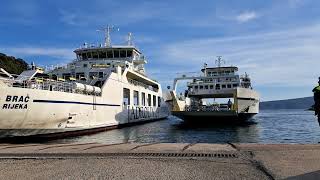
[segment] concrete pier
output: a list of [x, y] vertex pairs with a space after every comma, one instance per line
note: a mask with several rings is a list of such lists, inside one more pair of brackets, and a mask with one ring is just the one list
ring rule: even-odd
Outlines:
[[110, 144], [87, 143], [85, 144], [53, 144], [49, 145], [39, 144], [0, 144], [0, 179], [131, 179], [225, 179], [320, 179], [320, 145], [279, 144], [275, 145], [271, 144], [196, 144], [154, 143], [150, 144], [132, 143]]

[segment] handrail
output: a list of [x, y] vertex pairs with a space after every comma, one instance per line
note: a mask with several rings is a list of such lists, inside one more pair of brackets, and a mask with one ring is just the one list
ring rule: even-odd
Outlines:
[[89, 95], [101, 95], [101, 93], [92, 92], [90, 93], [83, 90], [76, 90], [74, 82], [70, 81], [64, 82], [66, 81], [58, 81], [50, 79], [38, 78], [34, 78], [33, 80], [19, 81], [17, 81], [13, 79], [0, 79], [0, 80], [10, 87], [21, 88], [30, 89], [34, 89], [52, 91], [58, 91], [63, 92], [80, 94]]

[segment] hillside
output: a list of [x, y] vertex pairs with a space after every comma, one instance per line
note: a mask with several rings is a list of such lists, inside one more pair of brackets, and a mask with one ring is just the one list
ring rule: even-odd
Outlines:
[[27, 69], [28, 65], [23, 59], [17, 58], [10, 56], [8, 56], [2, 53], [0, 53], [0, 68], [2, 68], [6, 70], [8, 72], [12, 74], [19, 74], [23, 71]]
[[313, 97], [303, 97], [305, 98], [300, 98], [284, 100], [271, 101], [261, 102], [260, 105], [260, 109], [297, 109], [309, 109], [314, 103]]

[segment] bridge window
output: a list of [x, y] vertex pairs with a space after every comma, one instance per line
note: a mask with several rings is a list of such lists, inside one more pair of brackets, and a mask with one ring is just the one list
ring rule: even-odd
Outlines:
[[89, 59], [88, 58], [86, 53], [82, 53], [80, 56], [80, 59], [85, 60]]
[[208, 85], [205, 85], [205, 89], [208, 89]]
[[130, 105], [130, 90], [126, 88], [124, 88], [123, 91], [123, 105]]
[[233, 84], [233, 87], [238, 87], [238, 84]]
[[224, 83], [222, 86], [222, 89], [226, 88], [226, 85]]
[[88, 59], [91, 59], [92, 58], [92, 54], [93, 53], [89, 52], [87, 54]]
[[132, 57], [132, 50], [128, 50], [127, 53], [127, 57]]
[[200, 84], [199, 89], [203, 89], [203, 86], [201, 85]]
[[126, 58], [126, 51], [125, 50], [121, 50], [120, 53], [120, 58]]
[[152, 95], [148, 94], [148, 106], [151, 106], [151, 96]]
[[94, 59], [98, 59], [99, 57], [98, 58], [98, 53], [97, 52], [93, 52], [92, 55], [92, 56]]
[[108, 50], [107, 53], [107, 58], [113, 58], [113, 51], [112, 50]]
[[86, 68], [88, 67], [88, 64], [83, 64], [83, 67]]
[[229, 84], [228, 83], [227, 88], [231, 88], [231, 84]]
[[198, 86], [194, 86], [194, 89], [198, 89]]
[[106, 52], [100, 51], [99, 54], [99, 59], [104, 59], [108, 56], [106, 56]]
[[139, 105], [139, 92], [138, 91], [134, 91], [134, 95], [133, 93], [134, 97], [134, 105]]
[[145, 98], [145, 93], [142, 92], [142, 105], [145, 106], [146, 104], [146, 98], [145, 100], [146, 96]]
[[157, 103], [156, 102], [156, 97], [157, 96], [153, 95], [153, 105], [155, 108]]
[[213, 89], [215, 87], [212, 85], [210, 85], [210, 89]]
[[119, 58], [120, 56], [120, 51], [118, 50], [114, 50], [114, 58]]
[[216, 84], [216, 90], [220, 90], [220, 84]]

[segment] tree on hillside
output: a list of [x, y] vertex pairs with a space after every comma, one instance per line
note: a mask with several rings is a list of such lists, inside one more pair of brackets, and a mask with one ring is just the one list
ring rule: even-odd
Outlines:
[[23, 59], [12, 57], [14, 56], [7, 56], [6, 54], [0, 53], [0, 68], [2, 68], [6, 70], [8, 72], [14, 74], [19, 74], [25, 70], [27, 69], [28, 65]]

